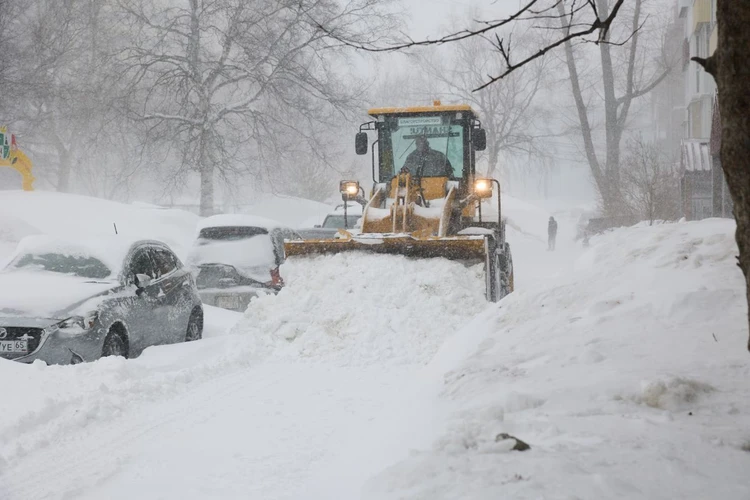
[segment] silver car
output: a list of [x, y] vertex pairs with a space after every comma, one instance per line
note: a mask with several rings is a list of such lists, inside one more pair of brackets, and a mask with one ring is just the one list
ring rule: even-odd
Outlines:
[[38, 359], [50, 364], [66, 364], [92, 360], [111, 355], [135, 357], [148, 346], [201, 339], [203, 327], [203, 311], [193, 277], [167, 245], [156, 241], [132, 241], [123, 236], [86, 240], [66, 241], [46, 236], [33, 236], [23, 239], [10, 262], [0, 273], [0, 357], [23, 362], [31, 362]]

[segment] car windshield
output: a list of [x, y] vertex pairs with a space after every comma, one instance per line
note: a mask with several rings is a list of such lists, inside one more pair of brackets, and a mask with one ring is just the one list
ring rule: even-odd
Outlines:
[[361, 216], [357, 215], [347, 215], [346, 220], [344, 214], [340, 215], [331, 215], [327, 216], [322, 225], [323, 228], [343, 228], [347, 227], [350, 228], [354, 226]]
[[201, 229], [199, 235], [199, 239], [207, 240], [226, 241], [233, 241], [245, 239], [264, 234], [268, 234], [268, 230], [261, 227], [239, 226], [227, 226], [223, 227], [210, 227]]
[[16, 259], [10, 266], [17, 269], [32, 270], [41, 270], [64, 274], [71, 274], [85, 278], [96, 279], [105, 279], [112, 275], [112, 271], [103, 263], [95, 257], [67, 255], [55, 253], [46, 253], [42, 254], [25, 254]]

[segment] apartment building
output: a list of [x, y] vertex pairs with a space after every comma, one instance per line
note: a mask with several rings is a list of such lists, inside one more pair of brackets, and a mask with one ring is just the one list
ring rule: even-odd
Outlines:
[[717, 106], [717, 89], [713, 77], [704, 71], [700, 65], [692, 61], [692, 57], [708, 57], [716, 50], [718, 35], [716, 19], [716, 0], [677, 0], [678, 17], [683, 27], [682, 56], [681, 60], [684, 95], [684, 109], [682, 125], [681, 158], [681, 189], [683, 213], [687, 219], [692, 220], [708, 217], [731, 217], [731, 201], [726, 186], [719, 158], [720, 136], [720, 119]]

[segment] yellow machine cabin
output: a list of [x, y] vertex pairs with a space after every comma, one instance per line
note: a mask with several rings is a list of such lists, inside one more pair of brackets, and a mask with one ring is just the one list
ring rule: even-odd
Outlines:
[[8, 133], [6, 127], [0, 127], [0, 167], [9, 167], [14, 169], [22, 175], [22, 188], [26, 191], [32, 191], [34, 178], [31, 173], [32, 167], [31, 160], [17, 147], [15, 136]]
[[[502, 219], [499, 184], [497, 180], [477, 177], [475, 168], [476, 152], [485, 150], [486, 134], [475, 112], [467, 105], [444, 105], [437, 102], [432, 106], [399, 108], [377, 108], [368, 110], [372, 120], [361, 125], [355, 139], [356, 154], [372, 154], [373, 186], [369, 198], [364, 198], [364, 192], [357, 181], [341, 181], [340, 190], [345, 203], [354, 199], [364, 205], [360, 231], [341, 231], [337, 238], [285, 242], [287, 257], [320, 253], [332, 253], [351, 250], [401, 254], [419, 258], [441, 257], [468, 263], [484, 263], [486, 278], [486, 295], [489, 301], [497, 301], [513, 290], [513, 270], [510, 248], [505, 239], [505, 225]], [[493, 187], [497, 187], [497, 209], [482, 215], [482, 200], [492, 197]], [[377, 136], [370, 149], [368, 132]]]

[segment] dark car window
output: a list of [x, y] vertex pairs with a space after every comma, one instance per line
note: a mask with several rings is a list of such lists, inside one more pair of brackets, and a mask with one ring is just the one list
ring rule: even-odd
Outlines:
[[163, 248], [156, 247], [151, 249], [156, 273], [156, 278], [159, 278], [175, 270], [179, 267], [179, 263], [176, 257], [169, 251]]
[[257, 235], [268, 234], [267, 229], [261, 227], [241, 226], [227, 226], [225, 227], [210, 227], [201, 229], [199, 233], [198, 239], [228, 241], [250, 238]]
[[155, 274], [153, 264], [146, 248], [141, 248], [132, 256], [128, 277], [128, 281], [132, 281], [134, 274], [143, 274], [147, 275], [153, 279], [155, 278]]
[[196, 284], [199, 289], [212, 288], [230, 288], [240, 286], [246, 286], [261, 287], [264, 285], [258, 281], [242, 275], [233, 266], [217, 264], [207, 264], [200, 266], [198, 275], [196, 279]]
[[32, 269], [35, 268], [57, 273], [72, 274], [85, 278], [98, 279], [103, 279], [108, 277], [113, 273], [110, 269], [98, 259], [90, 256], [76, 256], [53, 253], [47, 253], [43, 254], [25, 254], [13, 263], [11, 267]]

